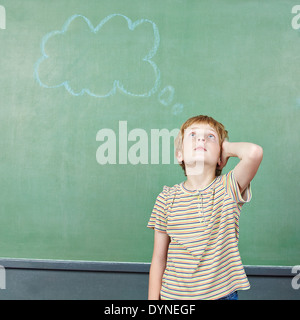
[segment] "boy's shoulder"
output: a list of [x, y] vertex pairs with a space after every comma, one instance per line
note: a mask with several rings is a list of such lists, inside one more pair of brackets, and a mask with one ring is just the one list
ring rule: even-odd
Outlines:
[[174, 184], [176, 185], [169, 187], [171, 186], [168, 186], [164, 185], [163, 188], [162, 193], [165, 197], [174, 195], [180, 188], [180, 184]]

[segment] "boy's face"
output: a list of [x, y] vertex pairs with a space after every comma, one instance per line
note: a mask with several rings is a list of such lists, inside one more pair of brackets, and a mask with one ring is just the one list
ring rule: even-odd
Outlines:
[[187, 175], [192, 174], [201, 174], [203, 171], [205, 165], [214, 166], [215, 169], [220, 160], [220, 144], [218, 135], [214, 128], [208, 124], [204, 123], [196, 123], [185, 129], [182, 146], [182, 150], [177, 155], [177, 159], [179, 162], [184, 161]]

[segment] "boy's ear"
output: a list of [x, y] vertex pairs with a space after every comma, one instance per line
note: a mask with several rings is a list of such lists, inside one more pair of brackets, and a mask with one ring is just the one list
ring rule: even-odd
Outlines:
[[178, 163], [182, 163], [183, 159], [183, 154], [181, 150], [176, 150], [176, 153], [175, 153]]

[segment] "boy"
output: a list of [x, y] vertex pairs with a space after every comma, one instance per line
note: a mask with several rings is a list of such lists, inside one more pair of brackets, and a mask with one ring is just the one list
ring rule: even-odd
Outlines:
[[[164, 299], [237, 299], [237, 290], [248, 290], [250, 286], [245, 274], [238, 250], [239, 216], [243, 204], [250, 201], [251, 197], [250, 182], [254, 177], [263, 158], [263, 151], [260, 146], [249, 143], [231, 143], [227, 141], [228, 135], [223, 125], [212, 118], [207, 116], [197, 116], [187, 120], [182, 126], [175, 141], [176, 157], [187, 177], [186, 181], [170, 188], [165, 186], [157, 198], [148, 225], [155, 230], [154, 237], [154, 248], [149, 277], [149, 292], [148, 296], [149, 300]], [[229, 157], [237, 157], [241, 160], [232, 171], [225, 175], [221, 175], [222, 169], [226, 164]]]

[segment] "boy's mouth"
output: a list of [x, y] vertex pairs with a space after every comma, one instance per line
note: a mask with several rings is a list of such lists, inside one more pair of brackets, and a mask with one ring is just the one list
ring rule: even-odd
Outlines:
[[199, 146], [194, 149], [196, 151], [208, 151], [203, 147], [205, 146]]

